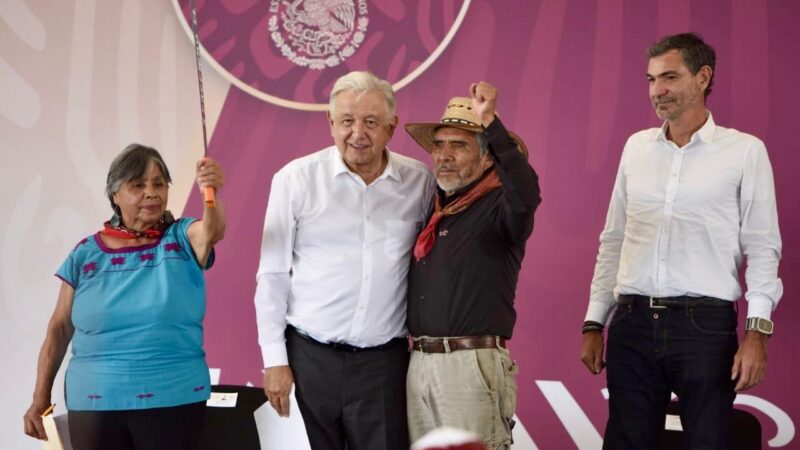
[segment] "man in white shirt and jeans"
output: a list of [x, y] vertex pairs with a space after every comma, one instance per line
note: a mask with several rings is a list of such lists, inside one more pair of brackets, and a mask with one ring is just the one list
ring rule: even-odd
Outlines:
[[[609, 401], [609, 420], [605, 431], [604, 449], [657, 448], [671, 391], [678, 396], [686, 449], [725, 449], [731, 447], [731, 415], [735, 394], [761, 382], [766, 365], [767, 340], [772, 331], [771, 314], [782, 296], [782, 285], [777, 273], [781, 249], [772, 171], [764, 143], [751, 135], [716, 125], [704, 102], [712, 87], [715, 63], [715, 51], [694, 33], [667, 36], [648, 48], [649, 93], [657, 115], [665, 121], [662, 127], [640, 131], [630, 137], [623, 151], [600, 245], [583, 332], [582, 362], [596, 375], [603, 370], [603, 331], [611, 311], [617, 308], [609, 325], [607, 357]], [[735, 302], [742, 294], [737, 274], [745, 257], [747, 261], [746, 278], [747, 320], [743, 341], [738, 344]]]
[[336, 81], [331, 93], [328, 117], [335, 145], [293, 161], [275, 174], [267, 207], [255, 300], [260, 344], [265, 368], [264, 388], [272, 406], [282, 417], [289, 414], [289, 396], [293, 383], [312, 449], [407, 449], [409, 445], [406, 418], [405, 381], [408, 361], [405, 300], [411, 251], [431, 202], [435, 180], [425, 164], [389, 151], [386, 147], [396, 128], [395, 101], [391, 85], [367, 72], [351, 72]]

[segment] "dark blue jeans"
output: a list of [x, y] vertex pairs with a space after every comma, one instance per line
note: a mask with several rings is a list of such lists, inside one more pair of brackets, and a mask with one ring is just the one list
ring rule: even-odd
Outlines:
[[729, 449], [731, 445], [731, 418], [736, 384], [730, 379], [733, 359], [738, 347], [737, 334], [737, 314], [734, 307], [707, 306], [652, 308], [645, 304], [636, 303], [618, 307], [609, 327], [606, 359], [609, 396], [609, 419], [606, 429], [603, 448], [616, 450], [629, 449], [657, 449], [664, 428], [666, 411], [672, 391], [678, 396], [685, 449]]

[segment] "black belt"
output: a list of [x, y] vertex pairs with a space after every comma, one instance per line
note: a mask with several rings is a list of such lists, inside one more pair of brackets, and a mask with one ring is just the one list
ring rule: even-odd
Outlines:
[[397, 347], [407, 348], [407, 338], [395, 338], [381, 345], [369, 347], [359, 347], [340, 342], [321, 342], [316, 340], [304, 332], [291, 325], [287, 325], [287, 332], [292, 332], [303, 339], [313, 344], [334, 350], [353, 353], [369, 351], [380, 350]]
[[418, 338], [413, 338], [411, 349], [425, 353], [448, 353], [459, 350], [481, 349], [494, 348], [506, 348], [506, 339], [501, 337], [489, 336], [479, 336], [475, 337], [437, 338], [430, 338], [426, 337]]
[[723, 307], [732, 307], [734, 302], [712, 297], [697, 297], [685, 296], [663, 297], [653, 297], [631, 294], [620, 294], [618, 300], [619, 305], [637, 305], [660, 309], [672, 307], [693, 307], [700, 306]]

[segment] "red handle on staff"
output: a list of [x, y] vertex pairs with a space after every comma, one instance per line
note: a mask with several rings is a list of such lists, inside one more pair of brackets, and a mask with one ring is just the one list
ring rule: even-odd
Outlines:
[[[216, 204], [215, 195], [215, 189], [210, 186], [206, 186], [203, 191], [204, 201], [207, 208], [215, 208]], [[204, 161], [208, 159], [208, 157], [204, 157]]]
[[215, 197], [215, 191], [213, 187], [208, 186], [204, 188], [204, 199], [206, 207], [211, 208], [215, 208], [216, 204]]

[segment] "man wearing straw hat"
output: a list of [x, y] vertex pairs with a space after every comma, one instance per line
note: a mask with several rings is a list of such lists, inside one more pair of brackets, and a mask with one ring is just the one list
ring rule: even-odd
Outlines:
[[433, 158], [433, 166], [438, 185], [432, 215], [417, 240], [409, 274], [408, 325], [413, 341], [407, 383], [408, 423], [412, 442], [434, 429], [445, 425], [478, 433], [491, 450], [510, 447], [516, 396], [516, 366], [510, 358], [506, 343], [511, 338], [516, 315], [513, 303], [518, 276], [527, 241], [533, 229], [534, 213], [540, 201], [537, 175], [528, 162], [526, 147], [519, 137], [507, 131], [496, 114], [497, 89], [485, 81], [471, 85], [469, 98], [459, 97], [451, 99], [440, 122], [407, 124], [405, 129]]

